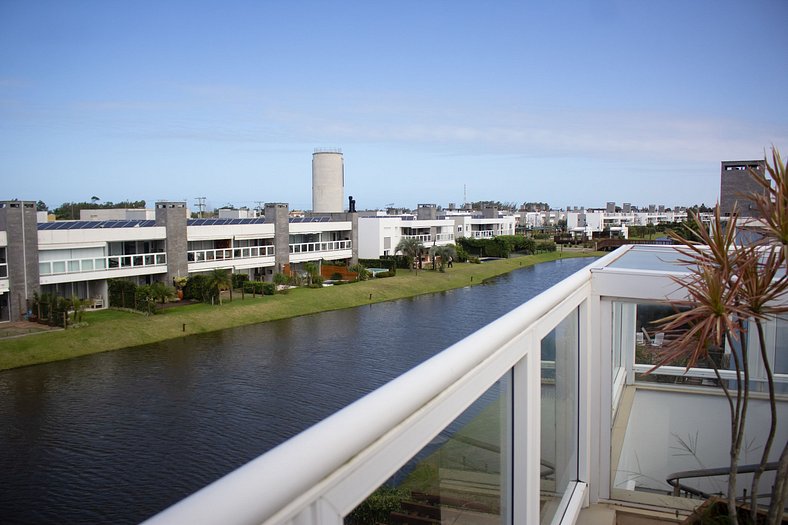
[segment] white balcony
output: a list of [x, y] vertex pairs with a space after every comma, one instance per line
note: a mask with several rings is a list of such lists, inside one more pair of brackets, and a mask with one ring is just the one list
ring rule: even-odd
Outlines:
[[476, 238], [492, 238], [496, 236], [496, 232], [493, 230], [472, 230], [471, 233], [471, 237]]
[[86, 280], [163, 273], [167, 271], [167, 258], [165, 253], [158, 252], [129, 255], [117, 255], [89, 258], [48, 261], [39, 261], [39, 267], [40, 281], [42, 285], [74, 281], [76, 276], [80, 280]]
[[432, 242], [432, 238], [431, 235], [427, 234], [421, 234], [419, 235], [402, 235], [402, 238], [409, 239], [415, 239], [423, 243], [425, 243]]
[[352, 256], [352, 241], [348, 240], [340, 240], [336, 241], [325, 241], [289, 244], [290, 262], [294, 263], [320, 259], [325, 259], [332, 260], [348, 258]]
[[217, 249], [195, 250], [187, 251], [187, 259], [189, 266], [189, 271], [203, 271], [207, 269], [231, 267], [237, 269], [270, 266], [274, 265], [275, 248], [272, 244], [263, 246], [254, 246]]
[[[575, 523], [583, 506], [612, 501], [621, 509], [659, 511], [670, 517], [697, 505], [699, 501], [671, 496], [671, 488], [662, 481], [676, 465], [688, 464], [686, 458], [670, 463], [670, 435], [696, 431], [724, 451], [725, 405], [705, 371], [682, 374], [680, 384], [645, 384], [637, 379], [639, 339], [637, 305], [685, 297], [671, 277], [681, 273], [671, 248], [629, 247], [611, 253], [396, 379], [151, 519], [152, 524], [201, 523], [342, 524], [345, 517], [386, 481], [408, 489], [415, 498], [414, 479], [437, 495], [433, 510], [444, 523]], [[771, 355], [776, 356], [780, 328], [772, 328]], [[781, 443], [788, 439], [788, 429], [783, 421], [776, 439]], [[752, 442], [757, 449], [759, 419], [754, 416]], [[697, 458], [717, 467], [718, 455]], [[788, 386], [788, 374], [779, 373], [778, 383]], [[669, 377], [678, 372], [668, 367], [663, 372]], [[736, 380], [725, 372], [722, 381]]]

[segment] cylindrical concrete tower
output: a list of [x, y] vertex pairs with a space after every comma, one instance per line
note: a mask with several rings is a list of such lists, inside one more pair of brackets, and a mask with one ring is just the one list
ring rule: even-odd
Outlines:
[[326, 213], [342, 212], [344, 203], [344, 164], [342, 152], [338, 149], [316, 149], [313, 154], [312, 165], [312, 211]]

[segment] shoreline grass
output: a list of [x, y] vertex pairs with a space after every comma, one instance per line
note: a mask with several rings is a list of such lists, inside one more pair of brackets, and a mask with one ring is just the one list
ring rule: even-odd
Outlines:
[[88, 326], [62, 331], [56, 331], [25, 337], [0, 340], [0, 370], [32, 365], [147, 344], [192, 335], [263, 322], [393, 300], [480, 284], [486, 280], [520, 268], [564, 258], [598, 256], [597, 252], [563, 251], [503, 259], [480, 264], [458, 263], [444, 273], [428, 270], [413, 271], [399, 270], [395, 277], [316, 289], [304, 288], [292, 289], [289, 293], [253, 298], [247, 294], [243, 301], [236, 292], [233, 301], [220, 306], [194, 304], [165, 309], [152, 317], [116, 310], [86, 312], [85, 316]]

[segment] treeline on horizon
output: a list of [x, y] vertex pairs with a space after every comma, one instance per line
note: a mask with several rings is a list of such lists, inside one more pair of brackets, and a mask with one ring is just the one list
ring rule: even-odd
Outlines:
[[126, 209], [144, 209], [146, 205], [146, 200], [113, 202], [111, 201], [99, 202], [95, 200], [88, 202], [65, 202], [58, 207], [50, 210], [45, 203], [39, 200], [36, 204], [37, 211], [47, 211], [55, 216], [57, 220], [78, 220], [80, 217], [80, 210], [87, 209], [111, 209], [115, 208]]

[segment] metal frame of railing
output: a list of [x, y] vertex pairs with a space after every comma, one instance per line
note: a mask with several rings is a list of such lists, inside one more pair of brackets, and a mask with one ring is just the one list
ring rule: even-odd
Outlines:
[[325, 241], [289, 244], [289, 249], [290, 253], [305, 253], [330, 251], [345, 250], [352, 249], [352, 241], [348, 240], [341, 240], [337, 241]]
[[51, 261], [39, 261], [39, 272], [41, 276], [81, 273], [97, 271], [108, 271], [158, 266], [163, 266], [167, 264], [166, 253], [162, 252], [125, 255], [115, 255], [92, 258], [71, 259]]
[[219, 249], [193, 250], [187, 251], [187, 262], [194, 263], [209, 262], [234, 259], [244, 259], [260, 257], [271, 257], [275, 255], [275, 247], [272, 245], [264, 245], [262, 246], [238, 247]]
[[[341, 524], [345, 516], [427, 444], [505, 374], [512, 373], [512, 408], [511, 456], [507, 462], [510, 490], [506, 497], [516, 501], [502, 518], [507, 523], [538, 523], [540, 511], [540, 426], [541, 384], [540, 341], [571, 312], [579, 312], [581, 355], [588, 352], [592, 337], [585, 333], [595, 317], [587, 303], [592, 298], [591, 273], [586, 267], [531, 300], [406, 373], [284, 443], [147, 521], [153, 525], [181, 523], [253, 523]], [[572, 480], [558, 506], [556, 516], [574, 520], [587, 493], [587, 484]], [[587, 476], [588, 452], [578, 450], [578, 475]], [[581, 423], [577, 443], [588, 442], [588, 428]]]

